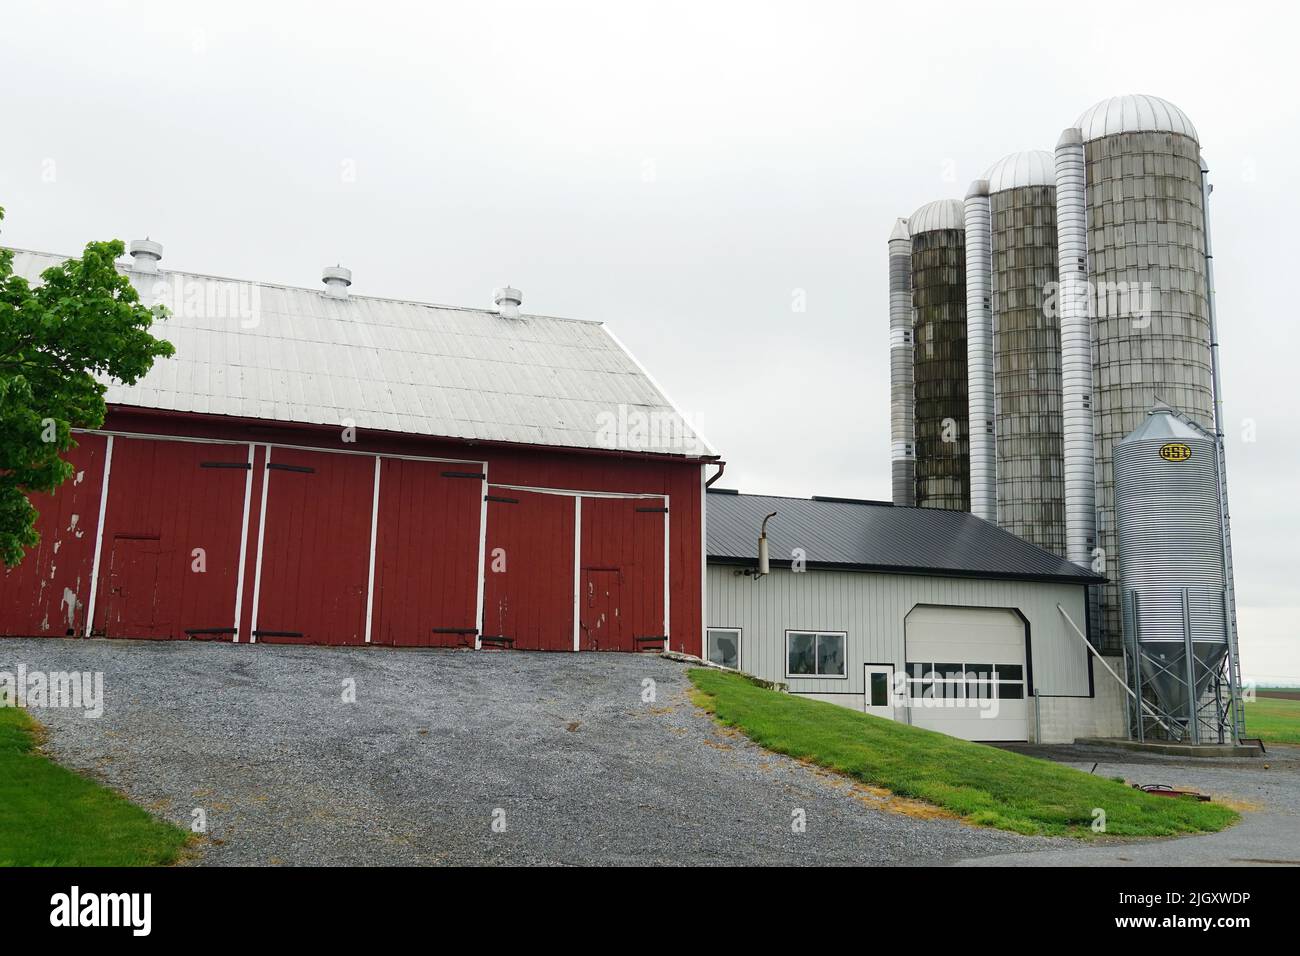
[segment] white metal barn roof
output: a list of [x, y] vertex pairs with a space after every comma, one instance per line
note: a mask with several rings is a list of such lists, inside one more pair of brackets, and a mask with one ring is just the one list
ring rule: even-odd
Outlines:
[[1152, 131], [1178, 133], [1199, 141], [1195, 127], [1185, 113], [1169, 101], [1150, 95], [1133, 94], [1111, 97], [1096, 104], [1081, 115], [1074, 125], [1080, 129], [1084, 142], [1118, 133]]
[[[349, 420], [359, 428], [440, 437], [579, 448], [607, 448], [695, 456], [715, 454], [603, 323], [523, 314], [511, 319], [493, 310], [462, 308], [353, 295], [341, 298], [322, 291], [161, 270], [149, 275], [121, 266], [150, 305], [161, 288], [170, 290], [172, 314], [154, 332], [176, 345], [175, 357], [159, 361], [134, 387], [110, 382], [105, 398], [110, 404], [311, 424], [340, 425]], [[67, 257], [15, 249], [14, 272], [31, 280]], [[622, 413], [635, 441], [611, 446], [601, 427]]]

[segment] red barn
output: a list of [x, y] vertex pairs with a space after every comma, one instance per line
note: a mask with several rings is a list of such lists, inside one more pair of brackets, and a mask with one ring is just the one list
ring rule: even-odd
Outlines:
[[[34, 496], [42, 541], [19, 566], [0, 575], [0, 635], [465, 647], [577, 651], [660, 649], [699, 653], [703, 628], [703, 488], [712, 452], [604, 324], [519, 313], [517, 290], [498, 290], [496, 310], [458, 308], [351, 295], [348, 270], [327, 268], [322, 291], [159, 271], [160, 245], [132, 242], [133, 265], [124, 268], [146, 303], [167, 305], [172, 314], [154, 330], [177, 348], [132, 388], [109, 383], [105, 427], [76, 435], [75, 476], [52, 496]], [[17, 250], [14, 270], [34, 281], [61, 257]]]

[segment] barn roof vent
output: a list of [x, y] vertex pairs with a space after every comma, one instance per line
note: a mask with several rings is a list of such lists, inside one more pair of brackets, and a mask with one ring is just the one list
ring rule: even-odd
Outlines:
[[348, 288], [352, 283], [352, 274], [350, 269], [337, 265], [333, 267], [326, 267], [323, 271], [322, 280], [326, 287], [326, 294], [331, 297], [343, 299], [348, 297]]
[[132, 268], [134, 272], [156, 274], [158, 270], [158, 263], [162, 257], [163, 247], [161, 243], [146, 238], [131, 241], [128, 248], [129, 253], [133, 260]]
[[520, 290], [508, 286], [494, 290], [494, 302], [499, 312], [503, 317], [512, 318], [519, 318], [519, 308], [522, 303], [522, 294]]

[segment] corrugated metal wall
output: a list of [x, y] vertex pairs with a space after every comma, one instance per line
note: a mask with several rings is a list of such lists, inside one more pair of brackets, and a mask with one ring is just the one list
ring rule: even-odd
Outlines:
[[1144, 318], [1127, 313], [1098, 314], [1094, 321], [1094, 415], [1098, 546], [1106, 552], [1109, 583], [1101, 588], [1103, 650], [1118, 653], [1121, 643], [1112, 446], [1140, 425], [1158, 397], [1209, 429], [1213, 427], [1210, 339], [1204, 252], [1205, 244], [1199, 146], [1191, 137], [1166, 132], [1130, 132], [1086, 142], [1089, 273], [1096, 292], [1103, 297], [1123, 283], [1139, 290], [1145, 282], [1150, 290], [1150, 315]]
[[1065, 555], [1064, 497], [1062, 452], [1061, 361], [1059, 318], [1045, 314], [1044, 299], [1057, 280], [1054, 186], [1023, 186], [994, 193], [991, 197], [992, 280], [993, 294], [997, 525], [1058, 555]]
[[913, 235], [912, 276], [914, 328], [915, 464], [916, 506], [966, 510], [970, 508], [967, 380], [968, 376], [964, 231], [946, 228]]
[[911, 264], [912, 246], [906, 219], [899, 219], [888, 242], [889, 282], [891, 417], [891, 463], [892, 499], [894, 504], [910, 507], [915, 504], [914, 391]]
[[[1033, 684], [1041, 695], [1088, 695], [1087, 649], [1067, 628], [1056, 606], [1058, 601], [1081, 627], [1084, 619], [1084, 589], [1076, 585], [819, 570], [797, 573], [779, 568], [760, 580], [737, 574], [732, 566], [709, 564], [707, 574], [709, 627], [742, 628], [740, 668], [763, 678], [788, 683], [792, 692], [823, 694], [864, 693], [864, 663], [904, 663], [904, 622], [909, 611], [918, 604], [1016, 608], [1030, 623]], [[847, 678], [841, 679], [786, 677], [785, 630], [847, 631]]]

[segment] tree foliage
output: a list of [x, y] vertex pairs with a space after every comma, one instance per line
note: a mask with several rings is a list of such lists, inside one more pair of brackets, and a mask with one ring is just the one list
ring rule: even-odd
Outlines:
[[43, 271], [40, 284], [34, 287], [12, 271], [13, 253], [0, 248], [0, 560], [12, 567], [40, 540], [35, 525], [38, 513], [27, 497], [32, 492], [53, 493], [74, 471], [62, 455], [75, 445], [71, 429], [102, 427], [106, 410], [103, 398], [107, 378], [132, 385], [148, 372], [156, 358], [173, 355], [173, 346], [149, 333], [156, 314], [143, 304], [128, 278], [118, 272], [114, 261], [125, 252], [121, 240], [88, 243], [83, 254]]

